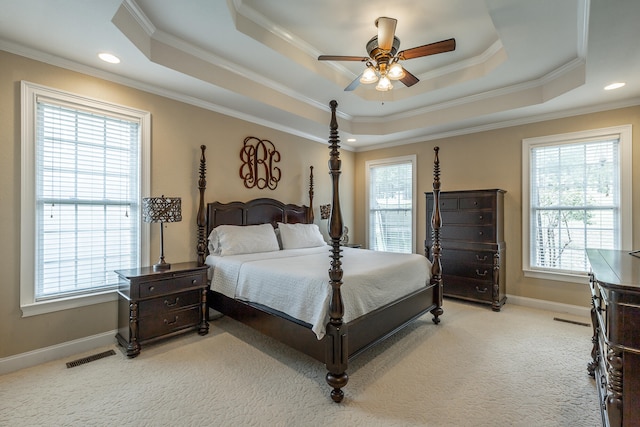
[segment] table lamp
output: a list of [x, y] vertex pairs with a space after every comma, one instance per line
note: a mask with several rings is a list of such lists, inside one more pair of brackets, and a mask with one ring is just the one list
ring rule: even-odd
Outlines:
[[161, 231], [160, 238], [161, 245], [159, 262], [153, 266], [154, 271], [161, 271], [170, 269], [171, 263], [165, 262], [163, 245], [163, 223], [178, 222], [182, 220], [181, 213], [181, 198], [177, 197], [166, 197], [163, 195], [160, 197], [143, 198], [143, 220], [149, 223], [160, 222]]

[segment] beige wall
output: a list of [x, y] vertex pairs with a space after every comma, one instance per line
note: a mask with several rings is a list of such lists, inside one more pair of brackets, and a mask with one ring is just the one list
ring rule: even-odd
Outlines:
[[[582, 306], [589, 306], [590, 296], [587, 285], [524, 278], [522, 270], [521, 155], [521, 139], [628, 124], [633, 125], [633, 182], [638, 183], [640, 168], [640, 106], [627, 108], [519, 126], [391, 148], [356, 153], [355, 166], [356, 180], [355, 218], [365, 219], [365, 182], [365, 161], [412, 154], [417, 154], [418, 168], [418, 216], [417, 247], [422, 249], [426, 230], [426, 215], [424, 203], [424, 192], [432, 191], [433, 147], [439, 146], [442, 191], [473, 189], [489, 189], [500, 188], [506, 190], [505, 201], [505, 238], [507, 250], [506, 282], [508, 295], [547, 300], [560, 303]], [[635, 214], [633, 224], [633, 248], [640, 247], [640, 216]], [[365, 223], [361, 219], [354, 229], [353, 241], [365, 242]], [[633, 187], [633, 212], [640, 212], [640, 184]]]
[[[182, 197], [183, 222], [168, 225], [165, 232], [165, 256], [169, 262], [195, 260], [198, 163], [201, 144], [207, 145], [207, 198], [224, 201], [243, 200], [259, 197], [271, 197], [292, 203], [308, 204], [309, 166], [314, 166], [315, 197], [314, 202], [316, 221], [326, 231], [326, 220], [321, 224], [318, 205], [331, 202], [331, 187], [327, 164], [329, 153], [327, 145], [318, 143], [107, 81], [59, 68], [0, 51], [0, 182], [4, 183], [0, 189], [0, 272], [0, 358], [102, 333], [116, 329], [116, 302], [23, 318], [19, 305], [20, 265], [20, 80], [26, 81], [152, 112], [151, 195], [163, 194]], [[240, 164], [239, 153], [243, 140], [247, 135], [271, 140], [282, 155], [282, 179], [275, 191], [246, 189], [238, 175]], [[353, 224], [354, 153], [342, 151], [343, 171], [341, 178], [342, 212], [346, 224]], [[157, 261], [159, 254], [159, 235], [157, 227], [151, 227], [151, 264]], [[329, 113], [327, 113], [327, 134], [318, 136], [328, 140]]]
[[[152, 113], [151, 195], [163, 194], [183, 197], [183, 222], [168, 225], [165, 235], [165, 256], [170, 263], [195, 259], [197, 184], [197, 172], [200, 144], [208, 145], [207, 198], [225, 201], [246, 200], [256, 197], [272, 197], [295, 203], [307, 203], [308, 168], [313, 164], [315, 175], [315, 216], [322, 230], [326, 230], [325, 221], [319, 221], [318, 205], [330, 202], [330, 179], [327, 173], [328, 150], [327, 146], [254, 124], [96, 78], [55, 67], [0, 51], [0, 182], [5, 183], [0, 189], [0, 272], [0, 358], [9, 356], [109, 331], [116, 329], [116, 304], [107, 303], [24, 318], [19, 307], [20, 217], [20, 80], [27, 81], [148, 111]], [[391, 148], [354, 153], [343, 151], [343, 170], [340, 187], [344, 222], [350, 229], [350, 242], [364, 242], [365, 231], [364, 192], [364, 165], [367, 160], [415, 154], [418, 160], [418, 190], [421, 202], [425, 191], [432, 191], [433, 146], [440, 146], [442, 190], [501, 188], [507, 191], [505, 202], [505, 238], [507, 246], [507, 294], [584, 306], [589, 305], [589, 294], [586, 285], [536, 280], [522, 277], [521, 261], [521, 139], [632, 123], [634, 141], [640, 141], [640, 106], [621, 109]], [[245, 189], [238, 175], [240, 146], [247, 135], [270, 139], [282, 154], [283, 178], [275, 191]], [[419, 202], [417, 248], [423, 247], [426, 214], [424, 203]], [[157, 261], [159, 241], [157, 229], [151, 228], [151, 263]], [[640, 246], [640, 216], [634, 218], [634, 247]], [[633, 210], [640, 211], [640, 184], [634, 187]], [[640, 164], [640, 150], [634, 142], [633, 169], [637, 171]], [[634, 182], [639, 174], [634, 171]]]

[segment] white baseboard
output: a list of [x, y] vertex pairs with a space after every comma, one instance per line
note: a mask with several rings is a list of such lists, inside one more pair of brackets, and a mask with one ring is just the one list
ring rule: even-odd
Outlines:
[[545, 310], [560, 313], [564, 313], [585, 318], [590, 319], [590, 307], [585, 307], [549, 301], [512, 295], [507, 295], [507, 303]]
[[0, 375], [66, 357], [91, 350], [97, 348], [110, 345], [116, 342], [115, 337], [117, 330], [111, 331], [43, 348], [24, 353], [19, 354], [0, 359]]

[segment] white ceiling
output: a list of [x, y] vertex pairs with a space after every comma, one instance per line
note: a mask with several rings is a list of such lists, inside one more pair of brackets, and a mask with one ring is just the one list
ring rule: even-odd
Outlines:
[[[640, 39], [640, 0], [304, 0], [99, 0], [0, 0], [0, 49], [119, 82], [317, 141], [328, 140], [329, 100], [337, 99], [341, 139], [346, 147], [357, 150], [414, 142], [611, 108], [640, 104], [640, 56], [637, 46]], [[455, 37], [458, 46], [454, 52], [407, 60], [401, 63], [421, 81], [409, 88], [396, 81], [392, 92], [377, 92], [372, 85], [360, 85], [353, 93], [342, 90], [365, 69], [362, 62], [317, 62], [319, 54], [366, 56], [366, 42], [378, 33], [374, 21], [382, 15], [398, 19], [396, 35], [401, 41], [401, 50]], [[96, 55], [105, 50], [123, 59], [118, 65], [103, 63]], [[625, 88], [604, 92], [604, 85], [616, 81], [627, 82]]]

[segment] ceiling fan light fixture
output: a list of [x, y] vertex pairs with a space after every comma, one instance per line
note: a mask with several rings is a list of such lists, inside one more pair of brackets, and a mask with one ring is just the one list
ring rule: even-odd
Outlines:
[[378, 83], [375, 88], [379, 91], [388, 91], [392, 89], [393, 87], [390, 80], [389, 79], [386, 75], [383, 75], [380, 79]]
[[379, 80], [375, 69], [373, 66], [368, 66], [364, 71], [360, 79], [360, 83], [366, 84], [370, 84], [374, 83]]
[[405, 77], [405, 73], [402, 67], [398, 62], [394, 62], [390, 67], [387, 75], [389, 79], [394, 80], [399, 80]]

